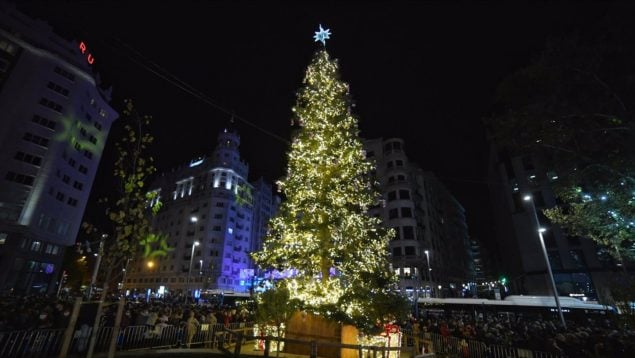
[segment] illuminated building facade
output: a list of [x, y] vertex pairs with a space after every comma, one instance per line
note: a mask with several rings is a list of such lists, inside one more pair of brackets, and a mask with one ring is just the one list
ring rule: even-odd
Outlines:
[[409, 295], [423, 296], [460, 296], [463, 283], [470, 282], [473, 274], [466, 220], [464, 209], [433, 174], [422, 169], [408, 160], [403, 140], [397, 138], [365, 140], [367, 157], [376, 162], [376, 177], [379, 182], [383, 200], [382, 204], [370, 210], [371, 215], [380, 217], [385, 224], [395, 230], [396, 236], [390, 243], [390, 256], [393, 270], [400, 279], [400, 289]]
[[55, 291], [65, 248], [74, 244], [110, 127], [118, 115], [109, 105], [111, 91], [101, 89], [98, 77], [92, 72], [91, 65], [95, 60], [84, 42], [69, 41], [55, 34], [46, 23], [28, 18], [7, 4], [0, 4], [0, 258], [0, 292], [31, 293], [51, 293]]
[[261, 179], [252, 184], [248, 182], [248, 164], [241, 160], [239, 152], [240, 138], [234, 131], [225, 130], [218, 135], [217, 145], [211, 156], [198, 158], [184, 166], [160, 175], [151, 187], [156, 191], [163, 205], [153, 222], [153, 228], [157, 231], [168, 235], [169, 246], [173, 249], [167, 257], [159, 258], [150, 266], [142, 260], [135, 261], [126, 280], [125, 289], [146, 293], [148, 289], [155, 293], [168, 292], [175, 294], [206, 290], [218, 292], [248, 292], [253, 281], [254, 266], [249, 254], [261, 245], [268, 220], [275, 212], [278, 200], [272, 193], [272, 186]]

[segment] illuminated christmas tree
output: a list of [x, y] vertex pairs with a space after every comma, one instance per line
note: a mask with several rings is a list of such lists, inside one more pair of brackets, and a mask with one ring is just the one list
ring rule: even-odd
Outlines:
[[372, 179], [373, 165], [367, 161], [361, 140], [358, 136], [358, 123], [350, 110], [351, 104], [348, 85], [340, 80], [337, 61], [331, 58], [325, 48], [315, 54], [306, 72], [303, 88], [299, 91], [296, 105], [293, 109], [294, 121], [301, 126], [293, 139], [288, 157], [288, 173], [278, 184], [286, 199], [281, 206], [279, 213], [270, 223], [271, 229], [261, 251], [254, 254], [254, 258], [262, 269], [287, 273], [276, 285], [288, 288], [291, 298], [298, 299], [303, 309], [343, 322], [353, 322], [361, 328], [374, 324], [401, 301], [390, 292], [394, 277], [389, 268], [388, 259], [388, 242], [394, 233], [380, 227], [380, 220], [367, 214], [369, 207], [377, 203], [379, 196]]

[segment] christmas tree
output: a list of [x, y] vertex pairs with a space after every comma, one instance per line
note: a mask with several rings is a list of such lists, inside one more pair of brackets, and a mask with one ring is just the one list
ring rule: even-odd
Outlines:
[[350, 112], [351, 103], [348, 85], [340, 80], [337, 61], [331, 58], [325, 49], [320, 49], [314, 56], [308, 68], [293, 111], [295, 121], [300, 127], [293, 139], [288, 157], [288, 173], [278, 184], [285, 197], [278, 214], [270, 223], [270, 234], [265, 239], [262, 251], [255, 253], [253, 257], [262, 269], [288, 273], [276, 284], [289, 290], [291, 297], [298, 300], [303, 309], [343, 322], [351, 322], [362, 328], [373, 325], [400, 301], [390, 291], [393, 278], [387, 259], [389, 241], [394, 232], [382, 228], [379, 219], [368, 215], [367, 209], [378, 202], [379, 196], [372, 179], [373, 164], [366, 160], [364, 148], [359, 137], [357, 120]]

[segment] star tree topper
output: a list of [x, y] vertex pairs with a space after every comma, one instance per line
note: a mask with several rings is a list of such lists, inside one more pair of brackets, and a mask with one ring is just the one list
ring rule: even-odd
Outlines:
[[320, 23], [319, 28], [320, 31], [315, 32], [314, 39], [315, 42], [322, 42], [324, 46], [326, 41], [328, 38], [329, 40], [331, 34], [330, 29], [323, 29]]

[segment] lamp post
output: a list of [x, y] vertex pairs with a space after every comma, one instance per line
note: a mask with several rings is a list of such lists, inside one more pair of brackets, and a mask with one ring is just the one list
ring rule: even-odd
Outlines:
[[87, 300], [90, 301], [94, 288], [96, 284], [97, 277], [100, 267], [104, 251], [104, 242], [108, 236], [107, 234], [102, 234], [99, 246], [99, 250], [97, 254], [94, 255], [97, 257], [93, 271], [87, 297]]
[[186, 289], [188, 293], [188, 297], [187, 295], [186, 298], [185, 302], [187, 303], [189, 299], [190, 281], [191, 272], [192, 268], [194, 252], [197, 245], [198, 247], [199, 243], [198, 241], [194, 241], [192, 245], [192, 250], [190, 260], [189, 269], [187, 279], [187, 287]]
[[534, 201], [532, 195], [524, 195], [523, 200], [529, 203], [529, 206], [536, 225], [544, 259], [546, 264], [551, 286], [555, 300], [560, 320], [562, 325], [565, 330], [567, 328], [566, 323], [563, 314], [558, 293], [548, 255], [544, 241], [543, 234], [546, 230], [540, 226]]
[[[431, 291], [432, 291], [432, 287], [431, 272], [429, 256], [429, 250], [425, 250], [424, 252], [426, 256], [427, 266], [427, 270], [428, 272], [427, 277], [429, 286]], [[432, 292], [430, 292], [431, 297], [432, 296]]]

